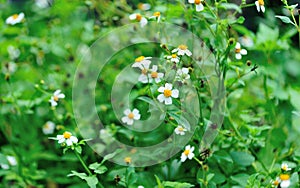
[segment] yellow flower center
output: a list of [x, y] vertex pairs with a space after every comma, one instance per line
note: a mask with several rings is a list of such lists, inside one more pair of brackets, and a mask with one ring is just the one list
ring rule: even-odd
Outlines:
[[187, 157], [189, 155], [190, 151], [191, 150], [186, 150], [183, 152]]
[[63, 136], [65, 139], [69, 139], [70, 138], [72, 134], [69, 132], [65, 132], [64, 131]]
[[137, 21], [141, 21], [142, 17], [140, 14], [136, 14], [136, 19]]
[[134, 118], [134, 114], [132, 112], [128, 114], [128, 118], [133, 119]]
[[44, 126], [45, 129], [49, 129], [49, 124], [47, 122]]
[[184, 131], [184, 128], [183, 127], [179, 127], [178, 129], [180, 132]]
[[155, 12], [153, 15], [153, 16], [158, 17], [160, 16], [160, 12]]
[[277, 180], [276, 179], [273, 183], [273, 185], [277, 186], [278, 184], [279, 186], [279, 181]]
[[59, 100], [58, 96], [53, 96], [54, 101], [57, 101], [55, 102], [59, 101]]
[[172, 95], [172, 91], [168, 89], [165, 89], [164, 92], [164, 96], [166, 97], [170, 97]]
[[143, 10], [143, 3], [138, 3], [137, 7], [139, 8], [137, 9]]
[[171, 56], [172, 58], [176, 58], [178, 56], [176, 54], [172, 54]]
[[201, 3], [201, 0], [195, 0], [195, 4], [197, 4], [197, 5]]
[[287, 174], [281, 174], [280, 177], [281, 180], [286, 181], [284, 180], [289, 180], [290, 178], [291, 177]]
[[142, 74], [146, 75], [148, 71], [145, 67], [144, 69], [142, 69], [141, 73], [142, 71]]
[[125, 157], [124, 160], [126, 163], [131, 163], [131, 157]]
[[157, 78], [158, 77], [158, 73], [156, 72], [152, 72], [151, 75], [152, 78]]
[[264, 6], [264, 0], [258, 0], [258, 3], [260, 6]]
[[13, 14], [15, 15], [12, 15], [13, 20], [16, 20], [18, 18], [18, 14]]
[[235, 53], [240, 53], [241, 49], [240, 48], [236, 48], [235, 51]]
[[185, 45], [179, 45], [179, 47], [178, 48], [182, 50], [186, 50], [187, 48], [187, 46]]
[[287, 171], [287, 166], [285, 164], [282, 168], [282, 170]]
[[137, 58], [136, 57], [135, 62], [140, 62], [144, 60], [146, 58], [143, 56], [141, 56]]

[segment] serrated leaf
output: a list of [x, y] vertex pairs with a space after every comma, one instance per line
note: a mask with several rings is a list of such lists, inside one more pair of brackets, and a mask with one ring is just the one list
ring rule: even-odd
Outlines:
[[102, 164], [96, 162], [94, 163], [93, 163], [88, 166], [90, 169], [94, 170], [100, 167], [101, 165]]

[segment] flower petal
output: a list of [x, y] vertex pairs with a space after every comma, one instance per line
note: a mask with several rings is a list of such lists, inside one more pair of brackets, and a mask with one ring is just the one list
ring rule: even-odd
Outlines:
[[165, 88], [166, 87], [161, 86], [158, 90], [158, 92], [162, 92], [160, 93], [164, 92]]
[[136, 14], [134, 13], [135, 14], [131, 14], [129, 17], [130, 20], [135, 20], [136, 18]]
[[172, 95], [170, 95], [174, 98], [178, 98], [179, 94], [179, 90], [175, 89], [173, 90], [172, 91]]
[[204, 10], [204, 7], [201, 2], [200, 4], [196, 5], [196, 11], [199, 12], [203, 10]]
[[247, 55], [247, 50], [245, 49], [241, 49], [240, 54], [245, 55]]
[[157, 98], [158, 100], [158, 101], [162, 103], [163, 102], [164, 102], [166, 98], [165, 98], [164, 94], [160, 94], [160, 96], [159, 94]]
[[172, 84], [168, 83], [165, 84], [165, 89], [172, 90]]
[[165, 105], [171, 105], [172, 103], [172, 98], [170, 97], [166, 98], [165, 99]]
[[242, 57], [240, 53], [236, 53], [236, 56], [235, 54], [236, 59], [241, 59]]

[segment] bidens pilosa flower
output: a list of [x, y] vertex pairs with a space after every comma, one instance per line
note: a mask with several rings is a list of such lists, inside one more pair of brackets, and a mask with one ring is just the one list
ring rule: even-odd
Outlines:
[[43, 125], [42, 129], [43, 133], [47, 135], [49, 134], [53, 134], [54, 131], [56, 126], [52, 121], [48, 121]]
[[148, 20], [140, 14], [138, 13], [133, 13], [135, 14], [131, 14], [129, 17], [130, 20], [135, 20], [139, 22], [140, 22], [141, 27], [144, 27], [148, 22]]
[[66, 131], [61, 135], [57, 135], [56, 139], [57, 139], [59, 144], [66, 144], [68, 146], [72, 146], [72, 145], [77, 143], [78, 142], [78, 138], [74, 136], [71, 135], [73, 134], [67, 131]]
[[132, 125], [134, 122], [134, 120], [139, 120], [141, 116], [139, 113], [139, 109], [138, 111], [135, 107], [135, 110], [134, 108], [132, 112], [130, 109], [126, 109], [124, 112], [125, 116], [121, 119], [123, 123], [126, 123], [128, 125]]
[[181, 162], [185, 162], [187, 158], [191, 160], [194, 156], [193, 150], [194, 152], [194, 146], [190, 147], [192, 146], [188, 145], [185, 147], [185, 149], [181, 156]]
[[283, 171], [290, 171], [292, 169], [290, 168], [289, 168], [287, 163], [282, 163], [281, 168]]
[[163, 79], [164, 74], [159, 72], [156, 71], [158, 71], [158, 67], [157, 65], [153, 65], [149, 72], [150, 72], [148, 75], [149, 80], [150, 84], [153, 80], [157, 83], [161, 82], [162, 77]]
[[255, 4], [258, 12], [260, 12], [260, 10], [264, 13], [265, 12], [264, 1], [265, 0], [259, 0], [255, 1]]
[[149, 57], [139, 56], [139, 57], [135, 59], [135, 61], [132, 66], [133, 67], [137, 67], [141, 69], [141, 70], [146, 67], [150, 68], [149, 67], [151, 63], [150, 59], [153, 57]]
[[289, 187], [291, 182], [290, 181], [290, 175], [286, 174], [280, 174], [279, 179], [280, 177], [281, 182], [280, 183], [280, 187], [283, 188], [288, 188]]
[[163, 103], [163, 102], [167, 105], [173, 104], [172, 103], [172, 98], [178, 98], [179, 96], [179, 91], [177, 89], [173, 89], [172, 91], [172, 84], [168, 83], [166, 83], [164, 88], [162, 85], [158, 90], [158, 92], [162, 93], [163, 94], [159, 94], [157, 98], [159, 102]]
[[180, 60], [178, 56], [176, 55], [178, 54], [173, 54], [169, 56], [167, 56], [167, 59], [170, 59], [171, 62], [178, 63]]
[[54, 107], [58, 105], [59, 98], [60, 99], [65, 98], [65, 96], [62, 92], [61, 94], [61, 90], [57, 90], [53, 93], [53, 97], [52, 95], [49, 101], [50, 102], [52, 107]]
[[176, 48], [172, 50], [172, 54], [173, 53], [177, 52], [177, 56], [178, 55], [184, 56], [183, 55], [191, 56], [192, 54], [190, 50], [187, 49], [189, 48], [185, 45], [182, 44], [180, 45]]
[[242, 57], [242, 55], [247, 55], [247, 50], [245, 49], [241, 49], [241, 46], [239, 42], [237, 42], [235, 48], [235, 55], [236, 59], [241, 59]]
[[155, 12], [154, 11], [153, 16], [149, 17], [151, 19], [155, 19], [158, 21], [156, 22], [160, 22], [161, 17], [161, 13], [159, 12]]
[[11, 15], [13, 16], [9, 16], [6, 20], [6, 24], [13, 25], [17, 24], [23, 21], [23, 20], [25, 16], [23, 12], [20, 12], [22, 13]]
[[177, 135], [185, 135], [185, 132], [188, 130], [184, 128], [184, 127], [180, 125], [176, 127], [174, 131]]
[[179, 81], [183, 83], [184, 82], [189, 79], [190, 79], [189, 70], [190, 69], [183, 67], [185, 68], [179, 69], [178, 68], [177, 73], [175, 78]]
[[204, 8], [204, 7], [201, 1], [202, 0], [189, 0], [188, 2], [192, 4], [195, 4], [196, 6], [196, 11], [199, 12], [205, 9]]

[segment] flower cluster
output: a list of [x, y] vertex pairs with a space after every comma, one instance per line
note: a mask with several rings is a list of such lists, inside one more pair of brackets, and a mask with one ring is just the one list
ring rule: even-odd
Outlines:
[[282, 163], [281, 166], [281, 172], [279, 176], [277, 177], [276, 178], [276, 179], [271, 181], [272, 185], [272, 187], [288, 188], [291, 184], [289, 171], [291, 171], [291, 167], [290, 169], [287, 163]]

